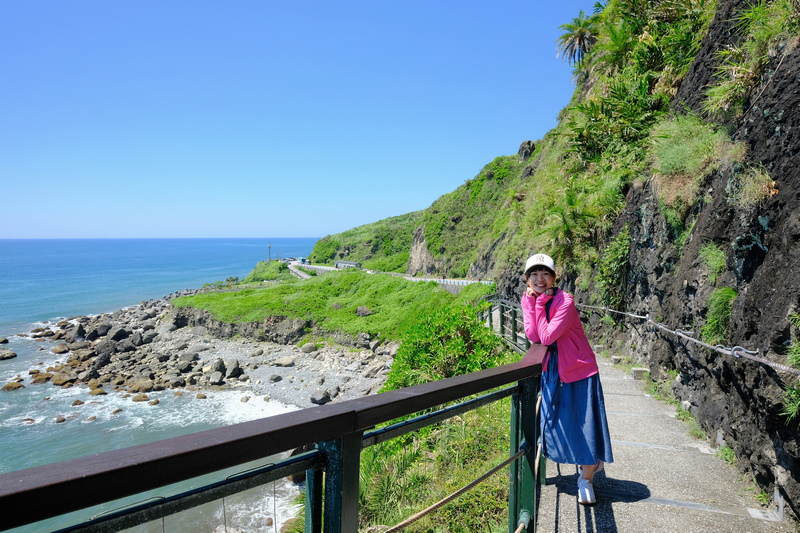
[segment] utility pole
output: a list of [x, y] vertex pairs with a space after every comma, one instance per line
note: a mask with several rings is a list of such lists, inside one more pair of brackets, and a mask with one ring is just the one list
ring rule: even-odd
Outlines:
[[269, 262], [271, 262], [271, 243], [268, 243], [269, 254], [268, 261]]

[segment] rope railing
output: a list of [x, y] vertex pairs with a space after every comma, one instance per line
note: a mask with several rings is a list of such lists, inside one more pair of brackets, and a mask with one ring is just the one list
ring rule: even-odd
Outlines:
[[744, 358], [762, 364], [769, 366], [774, 369], [800, 376], [800, 369], [793, 368], [758, 356], [759, 350], [748, 350], [741, 346], [737, 346], [727, 347], [721, 344], [713, 345], [691, 337], [693, 332], [680, 329], [671, 329], [662, 323], [653, 321], [648, 314], [643, 316], [616, 310], [601, 306], [594, 306], [575, 303], [577, 307], [600, 310], [623, 315], [642, 320], [644, 320], [656, 328], [719, 353], [737, 358]]

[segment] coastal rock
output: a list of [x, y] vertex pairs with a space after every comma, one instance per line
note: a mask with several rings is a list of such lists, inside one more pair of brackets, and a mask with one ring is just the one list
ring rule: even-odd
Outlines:
[[328, 390], [320, 389], [316, 389], [310, 398], [311, 403], [318, 405], [323, 405], [331, 401], [331, 395]]
[[147, 377], [139, 376], [132, 379], [128, 381], [128, 389], [132, 392], [149, 392], [153, 390], [155, 385], [153, 381]]
[[307, 343], [302, 346], [301, 350], [305, 353], [307, 354], [312, 352], [316, 350], [316, 344], [314, 343]]
[[55, 419], [55, 423], [62, 423], [66, 421], [66, 418], [62, 416], [57, 416]]
[[52, 354], [60, 355], [66, 353], [70, 351], [66, 343], [59, 343], [51, 349]]
[[98, 387], [98, 388], [91, 389], [89, 394], [92, 396], [107, 395], [108, 393], [103, 389]]
[[209, 385], [222, 385], [224, 382], [224, 374], [219, 371], [212, 371], [209, 376]]
[[85, 339], [86, 332], [82, 324], [79, 323], [70, 329], [66, 335], [65, 339], [67, 343], [74, 343]]
[[51, 384], [58, 386], [62, 386], [68, 384], [74, 383], [77, 379], [77, 375], [71, 372], [62, 370], [55, 373], [51, 379]]
[[43, 372], [39, 372], [32, 378], [31, 383], [36, 384], [40, 384], [48, 382], [53, 377], [52, 373]]
[[295, 364], [295, 358], [290, 356], [284, 356], [277, 359], [273, 364], [274, 366], [281, 367], [293, 367]]
[[242, 375], [244, 371], [240, 368], [238, 359], [230, 359], [225, 364], [226, 371], [225, 372], [225, 378], [236, 378]]
[[7, 338], [6, 337], [2, 337], [1, 339], [0, 337], [0, 344], [7, 344], [9, 342]]
[[25, 387], [21, 384], [23, 383], [15, 382], [10, 382], [2, 387], [1, 391], [11, 391], [20, 389]]
[[104, 362], [100, 364], [96, 359], [94, 367], [99, 368], [110, 362], [110, 356], [117, 352], [117, 343], [110, 339], [106, 338], [98, 342], [94, 347], [99, 359], [102, 357]]
[[149, 400], [149, 397], [145, 394], [138, 394], [134, 396], [133, 395], [132, 401], [135, 402], [145, 402]]
[[0, 348], [0, 360], [4, 360], [11, 359], [17, 357], [17, 354], [11, 350], [6, 348]]
[[107, 333], [107, 337], [115, 341], [119, 341], [128, 337], [129, 337], [130, 333], [127, 329], [122, 326], [118, 325], [114, 325]]

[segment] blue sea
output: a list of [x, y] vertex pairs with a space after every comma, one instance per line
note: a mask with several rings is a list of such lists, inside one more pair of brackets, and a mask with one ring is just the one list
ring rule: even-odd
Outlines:
[[[0, 338], [7, 337], [10, 343], [1, 346], [13, 350], [19, 357], [0, 362], [0, 387], [20, 375], [26, 388], [0, 394], [0, 473], [12, 471], [277, 414], [291, 409], [274, 402], [242, 402], [243, 391], [212, 392], [208, 401], [193, 401], [193, 395], [176, 396], [170, 390], [148, 394], [161, 402], [155, 408], [144, 402], [138, 404], [115, 394], [92, 398], [80, 387], [61, 389], [48, 384], [30, 385], [28, 370], [64, 360], [50, 352], [53, 344], [20, 336], [33, 328], [75, 316], [108, 312], [189, 288], [195, 288], [231, 277], [244, 278], [259, 261], [280, 257], [305, 257], [312, 251], [316, 238], [278, 238], [270, 239], [98, 239], [76, 240], [0, 240]], [[227, 526], [249, 531], [278, 531], [281, 524], [291, 516], [297, 489], [286, 481], [226, 500], [226, 510], [210, 504], [165, 520], [166, 529], [173, 531], [212, 531], [227, 520]], [[120, 505], [118, 501], [74, 516], [56, 519], [12, 531], [54, 531]], [[67, 422], [55, 424], [56, 416], [64, 416]], [[84, 400], [84, 405], [72, 406], [75, 399]], [[149, 495], [124, 501], [127, 505]], [[151, 531], [144, 526], [130, 531]], [[122, 408], [122, 412], [113, 416], [112, 411]]]

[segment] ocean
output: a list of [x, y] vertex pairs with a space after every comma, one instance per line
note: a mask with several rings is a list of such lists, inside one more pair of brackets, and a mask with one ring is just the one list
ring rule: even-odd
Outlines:
[[[46, 366], [65, 359], [50, 352], [53, 344], [19, 336], [37, 327], [75, 316], [103, 313], [231, 277], [245, 278], [258, 261], [279, 257], [305, 257], [312, 251], [316, 238], [279, 238], [271, 239], [103, 239], [69, 240], [0, 240], [0, 335], [10, 342], [1, 346], [13, 350], [19, 357], [0, 362], [0, 387], [20, 375], [26, 388], [0, 394], [0, 473], [8, 472], [278, 414], [293, 409], [274, 402], [242, 402], [243, 391], [214, 391], [205, 402], [192, 401], [191, 394], [179, 397], [169, 390], [148, 394], [161, 402], [157, 408], [112, 394], [102, 397], [90, 397], [80, 387], [65, 389], [29, 383], [28, 370], [42, 363]], [[297, 488], [288, 482], [281, 482], [226, 500], [225, 507], [209, 504], [164, 520], [169, 531], [211, 531], [224, 524], [247, 531], [279, 531], [280, 525], [293, 515]], [[148, 494], [94, 508], [82, 513], [12, 530], [18, 532], [57, 530], [101, 512], [163, 493]], [[154, 527], [143, 526], [130, 531], [152, 531]], [[65, 417], [67, 422], [56, 424], [57, 416]], [[82, 405], [72, 405], [77, 398], [86, 402]], [[168, 490], [186, 490], [188, 485]], [[223, 473], [223, 478], [240, 470]]]

